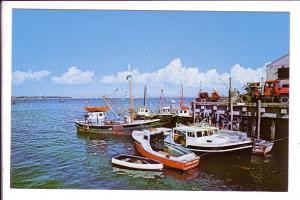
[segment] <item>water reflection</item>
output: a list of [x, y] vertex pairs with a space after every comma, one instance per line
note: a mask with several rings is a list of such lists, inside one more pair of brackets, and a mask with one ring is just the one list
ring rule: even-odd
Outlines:
[[112, 167], [113, 172], [119, 175], [124, 175], [129, 176], [134, 178], [138, 178], [153, 179], [160, 178], [164, 177], [164, 173], [163, 172], [155, 171], [149, 171], [137, 170], [123, 169], [125, 168]]
[[164, 167], [164, 171], [163, 169], [165, 175], [173, 178], [177, 180], [186, 181], [194, 179], [197, 179], [199, 177], [200, 173], [199, 167], [197, 167], [193, 169], [186, 171], [181, 171], [179, 170], [166, 167]]

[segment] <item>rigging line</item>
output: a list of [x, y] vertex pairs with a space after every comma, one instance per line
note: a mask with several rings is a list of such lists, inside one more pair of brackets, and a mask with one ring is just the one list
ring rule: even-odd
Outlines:
[[288, 137], [284, 137], [273, 141], [274, 142], [280, 141], [286, 139], [288, 139]]

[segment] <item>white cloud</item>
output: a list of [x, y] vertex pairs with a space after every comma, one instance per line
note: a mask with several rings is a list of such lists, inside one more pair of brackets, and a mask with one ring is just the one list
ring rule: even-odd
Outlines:
[[56, 76], [52, 77], [52, 81], [62, 85], [82, 85], [86, 84], [91, 83], [93, 82], [94, 72], [88, 71], [83, 72], [76, 67], [74, 66], [68, 69], [68, 71], [61, 76]]
[[[134, 83], [138, 84], [157, 85], [171, 84], [169, 85], [178, 85], [183, 82], [184, 87], [190, 87], [199, 88], [200, 81], [204, 89], [209, 90], [216, 89], [220, 91], [224, 91], [228, 90], [229, 80], [230, 74], [232, 78], [232, 86], [242, 91], [242, 87], [248, 82], [260, 81], [262, 77], [265, 78], [265, 67], [255, 69], [247, 67], [243, 67], [237, 64], [232, 67], [228, 73], [220, 73], [215, 69], [210, 69], [201, 73], [200, 68], [196, 67], [184, 67], [181, 62], [180, 58], [175, 58], [177, 59], [172, 60], [168, 65], [154, 72], [148, 73], [142, 73], [135, 69], [132, 71]], [[113, 74], [102, 77], [101, 82], [103, 83], [112, 84], [116, 83], [118, 84], [127, 83], [126, 78], [128, 71], [118, 72], [118, 73], [114, 75]]]
[[34, 72], [28, 71], [29, 72], [16, 71], [12, 73], [12, 80], [13, 84], [18, 85], [28, 80], [40, 80], [45, 77], [46, 77], [51, 73], [48, 71], [44, 70], [42, 71], [38, 71]]

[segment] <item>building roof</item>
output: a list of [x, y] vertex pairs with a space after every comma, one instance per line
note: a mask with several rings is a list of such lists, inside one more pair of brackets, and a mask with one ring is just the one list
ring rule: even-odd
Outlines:
[[285, 55], [276, 60], [266, 66], [269, 67], [289, 67], [289, 54]]

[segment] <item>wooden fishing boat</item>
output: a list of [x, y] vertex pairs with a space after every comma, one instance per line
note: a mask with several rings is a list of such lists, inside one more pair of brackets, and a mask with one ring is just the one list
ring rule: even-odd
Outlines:
[[163, 164], [155, 160], [150, 159], [148, 158], [131, 155], [128, 155], [122, 154], [113, 158], [112, 159], [112, 164], [117, 166], [131, 169], [142, 170], [157, 171], [161, 171], [163, 168]]
[[170, 136], [171, 132], [171, 129], [165, 128], [155, 128], [155, 129], [139, 131], [133, 131], [132, 134], [137, 151], [143, 156], [160, 162], [169, 167], [174, 168], [185, 171], [194, 168], [199, 165], [200, 158], [190, 151], [184, 148], [177, 144], [165, 141], [166, 137]]
[[[77, 120], [75, 123], [77, 128], [77, 132], [86, 133], [114, 134], [125, 134], [130, 133], [134, 130], [141, 128], [145, 128], [150, 127], [161, 125], [160, 119], [135, 119], [136, 115], [133, 108], [132, 82], [132, 77], [129, 65], [129, 74], [126, 79], [129, 80], [130, 98], [130, 106], [129, 110], [121, 108], [120, 106], [116, 105], [107, 97], [103, 95], [103, 99], [107, 106], [85, 107], [86, 112], [84, 116], [84, 121]], [[122, 119], [107, 119], [106, 113], [110, 108], [116, 115], [119, 118], [121, 117]]]
[[[161, 125], [160, 120], [158, 119], [137, 120], [129, 121], [125, 119], [126, 120], [109, 120], [105, 118], [104, 120], [101, 120], [100, 116], [101, 117], [105, 115], [102, 112], [102, 116], [98, 115], [98, 119], [92, 118], [91, 118], [89, 114], [85, 115], [86, 118], [85, 121], [80, 121], [78, 120], [75, 122], [76, 126], [78, 132], [85, 133], [107, 134], [130, 134], [133, 130], [152, 127]], [[97, 114], [92, 115], [97, 117]]]

